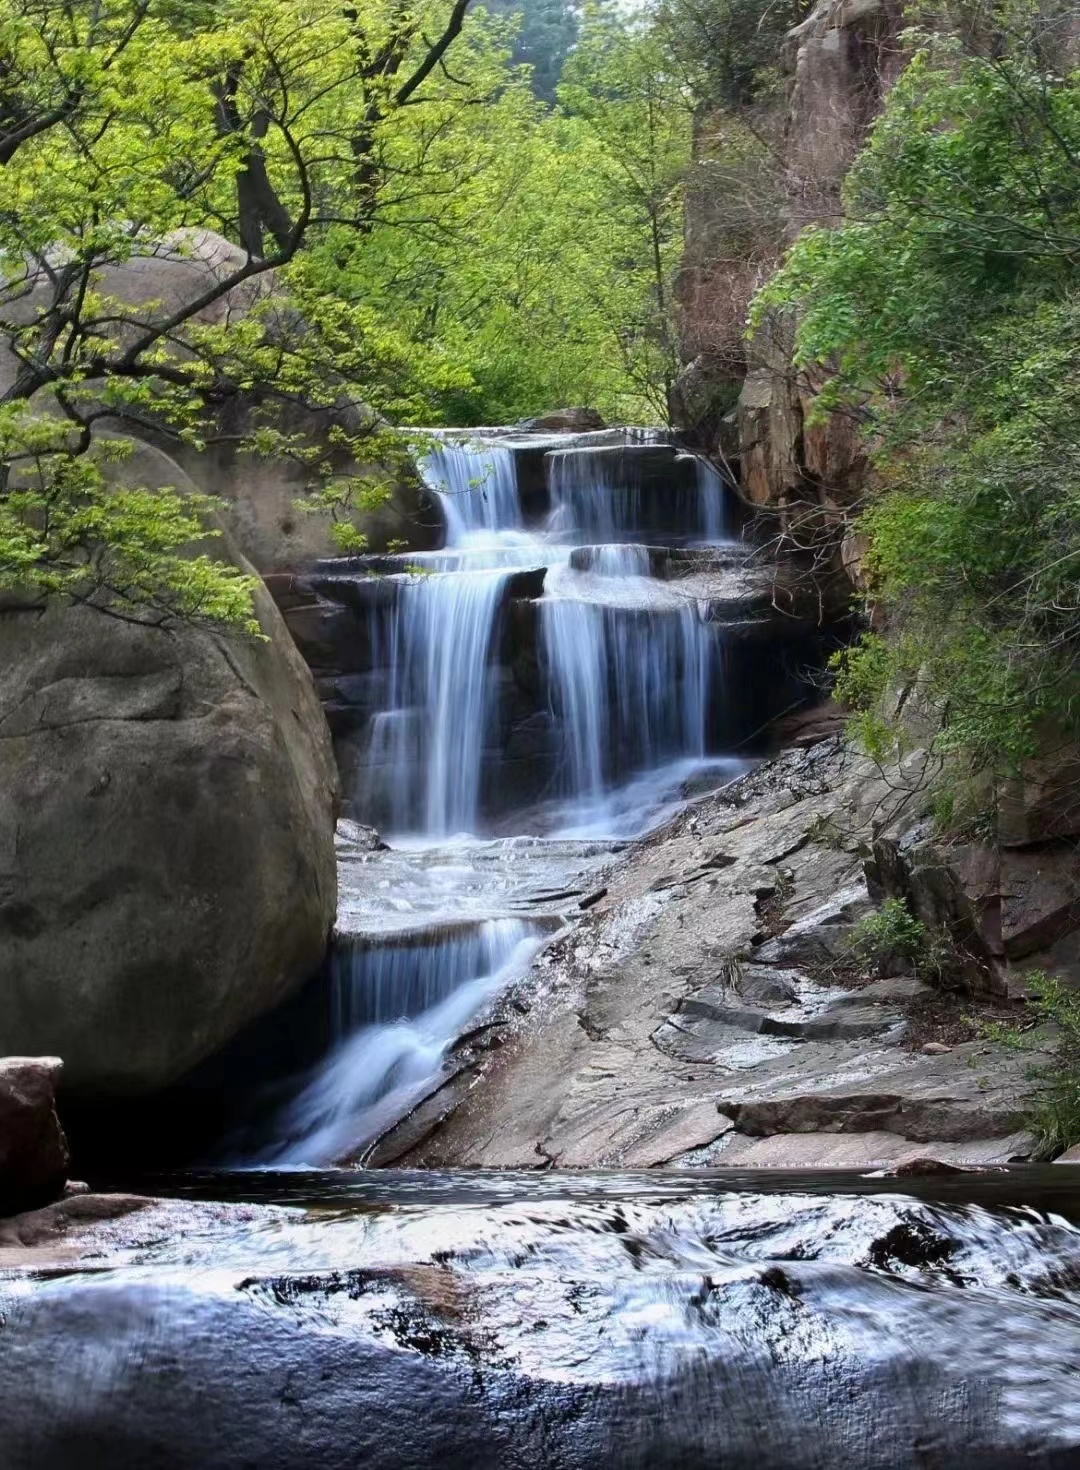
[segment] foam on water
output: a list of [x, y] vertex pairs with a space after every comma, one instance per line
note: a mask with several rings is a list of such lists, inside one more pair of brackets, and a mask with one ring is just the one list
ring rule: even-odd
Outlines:
[[279, 1167], [318, 1166], [358, 1152], [422, 1096], [438, 1074], [447, 1049], [485, 1000], [528, 964], [543, 938], [534, 926], [520, 920], [500, 918], [459, 930], [373, 943], [339, 942], [332, 961], [331, 994], [336, 1042], [330, 1054], [273, 1124], [274, 1143], [255, 1158], [254, 1163]]

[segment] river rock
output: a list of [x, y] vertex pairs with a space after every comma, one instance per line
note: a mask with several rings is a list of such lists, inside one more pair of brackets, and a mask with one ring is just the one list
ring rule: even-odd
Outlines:
[[63, 1190], [69, 1159], [66, 1141], [55, 1108], [55, 1086], [63, 1063], [57, 1057], [8, 1057], [0, 1059], [0, 1217], [41, 1206], [58, 1197]]
[[1038, 1098], [1035, 1070], [1050, 1056], [1054, 1037], [1042, 1026], [1023, 1054], [983, 1039], [959, 1043], [943, 1054], [924, 1053], [912, 1044], [908, 1014], [936, 996], [917, 976], [868, 980], [851, 957], [851, 929], [869, 903], [862, 856], [878, 822], [902, 826], [921, 777], [917, 768], [880, 771], [833, 739], [782, 755], [694, 805], [616, 860], [603, 875], [607, 894], [561, 949], [557, 940], [515, 990], [525, 1014], [504, 1013], [503, 1044], [494, 1055], [455, 1058], [456, 1071], [405, 1124], [389, 1129], [372, 1158], [409, 1167], [645, 1167], [649, 1165], [879, 1168], [922, 1156], [978, 1166], [1032, 1156], [1037, 1142], [1023, 1127]]
[[[0, 621], [0, 1052], [63, 1055], [65, 1087], [84, 1094], [142, 1092], [169, 1084], [307, 979], [321, 962], [335, 910], [334, 824], [337, 782], [327, 727], [307, 671], [268, 593], [260, 585], [254, 599], [263, 640], [192, 625], [162, 625], [121, 619], [84, 606], [6, 604]], [[177, 485], [185, 477], [166, 460], [155, 468]], [[134, 472], [155, 470], [147, 449]]]

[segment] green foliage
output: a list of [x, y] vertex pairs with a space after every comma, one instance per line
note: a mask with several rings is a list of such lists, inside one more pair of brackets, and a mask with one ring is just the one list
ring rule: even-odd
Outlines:
[[880, 973], [888, 973], [899, 964], [916, 968], [927, 959], [930, 948], [929, 937], [923, 922], [913, 915], [903, 899], [889, 898], [876, 910], [856, 923], [852, 937], [852, 954], [859, 962]]
[[210, 497], [181, 494], [169, 488], [132, 488], [116, 483], [109, 470], [122, 462], [130, 446], [111, 441], [98, 442], [85, 455], [73, 456], [60, 446], [46, 444], [39, 433], [32, 468], [25, 466], [15, 485], [0, 500], [0, 583], [29, 595], [58, 595], [142, 616], [180, 617], [188, 620], [233, 623], [258, 636], [260, 627], [252, 615], [251, 594], [257, 580], [190, 548], [221, 534], [205, 524], [217, 505]]
[[[300, 467], [308, 505], [330, 513], [342, 549], [362, 547], [364, 518], [408, 472], [409, 446], [398, 425], [506, 421], [564, 403], [589, 403], [617, 419], [662, 414], [677, 365], [672, 288], [682, 255], [681, 190], [690, 148], [692, 97], [649, 11], [633, 17], [596, 5], [579, 15], [561, 0], [526, 6], [521, 30], [511, 0], [467, 14], [467, 0], [374, 0], [360, 8], [329, 0], [0, 0], [0, 332], [11, 368], [0, 406], [0, 581], [32, 591], [243, 621], [250, 618], [244, 579], [212, 556], [184, 555], [184, 543], [206, 535], [208, 503], [133, 480], [131, 466], [100, 476], [99, 431], [129, 430], [183, 450], [230, 449]], [[162, 283], [162, 298], [132, 302], [116, 282], [135, 269]], [[314, 439], [297, 426], [312, 409], [335, 427]], [[206, 230], [225, 235], [236, 249], [208, 251]]]
[[867, 566], [875, 594], [891, 612], [889, 640], [872, 637], [841, 661], [840, 692], [865, 715], [862, 735], [880, 749], [884, 736], [874, 711], [886, 686], [918, 677], [921, 696], [939, 713], [942, 750], [962, 751], [976, 767], [1011, 770], [1031, 752], [1035, 727], [1047, 717], [1075, 733], [1080, 712], [1077, 651], [1080, 646], [1080, 427], [1080, 76], [1048, 71], [1034, 42], [1023, 36], [989, 56], [966, 54], [952, 38], [925, 38], [894, 90], [847, 182], [848, 221], [836, 230], [807, 230], [754, 309], [797, 307], [796, 361], [826, 380], [816, 410], [852, 413], [864, 423], [874, 451], [877, 487], [859, 526], [871, 538]]
[[1025, 978], [1031, 998], [1030, 1005], [1036, 1016], [1058, 1028], [1059, 1037], [1053, 1062], [1037, 1072], [1043, 1091], [1032, 1117], [1032, 1123], [1039, 1138], [1041, 1151], [1045, 1157], [1051, 1157], [1080, 1141], [1080, 992], [1064, 984], [1059, 978], [1034, 971]]
[[677, 369], [673, 285], [682, 256], [682, 185], [690, 154], [691, 100], [647, 14], [632, 18], [595, 5], [583, 14], [579, 42], [564, 67], [555, 110], [537, 103], [524, 79], [507, 72], [486, 103], [463, 119], [462, 130], [432, 138], [428, 156], [453, 183], [420, 228], [414, 228], [415, 206], [388, 206], [377, 227], [356, 251], [353, 290], [421, 350], [440, 354], [460, 375], [436, 394], [435, 419], [442, 423], [473, 424], [511, 421], [560, 404], [589, 404], [615, 420], [667, 417], [667, 390]]
[[777, 60], [787, 32], [805, 16], [810, 6], [799, 0], [793, 5], [777, 5], [771, 0], [661, 0], [657, 20], [666, 42], [681, 65], [699, 101], [707, 107], [742, 110], [778, 92], [782, 82]]
[[578, 36], [579, 24], [577, 8], [566, 0], [486, 0], [485, 8], [494, 14], [514, 16], [518, 26], [514, 41], [512, 61], [530, 67], [530, 85], [536, 97], [548, 103], [553, 103], [564, 63]]

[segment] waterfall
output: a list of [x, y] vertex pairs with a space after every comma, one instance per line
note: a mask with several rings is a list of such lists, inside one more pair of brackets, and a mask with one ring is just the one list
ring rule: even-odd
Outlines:
[[[349, 731], [358, 777], [356, 812], [397, 841], [391, 867], [369, 852], [350, 873], [339, 921], [357, 935], [339, 939], [326, 985], [332, 1045], [320, 1067], [292, 1084], [292, 1101], [275, 1120], [275, 1145], [259, 1163], [319, 1163], [355, 1153], [431, 1091], [453, 1039], [542, 942], [539, 923], [484, 916], [505, 911], [499, 885], [520, 891], [510, 840], [483, 836], [485, 828], [552, 844], [558, 869], [560, 844], [635, 835], [680, 799], [685, 780], [726, 764], [715, 753], [724, 675], [724, 640], [695, 596], [694, 558], [669, 554], [688, 540], [724, 541], [725, 484], [712, 466], [660, 442], [626, 436], [625, 443], [564, 448], [445, 438], [425, 456], [424, 475], [446, 509], [446, 547], [417, 556], [421, 571], [395, 556], [341, 569], [338, 604], [357, 610], [357, 643], [336, 682], [335, 696], [358, 714]], [[558, 870], [539, 890], [576, 892]], [[489, 875], [491, 907], [476, 898], [477, 874]], [[516, 477], [517, 451], [523, 458], [524, 513]], [[370, 570], [381, 577], [375, 588], [354, 586]], [[545, 474], [549, 519], [543, 530], [527, 523], [545, 513]], [[410, 926], [402, 933], [385, 932], [396, 921]]]
[[717, 673], [719, 648], [715, 633], [700, 617], [693, 602], [661, 611], [616, 607], [568, 598], [550, 598], [541, 603], [543, 651], [554, 708], [562, 726], [561, 786], [569, 796], [596, 796], [617, 780], [644, 768], [687, 757], [705, 756], [711, 693]]
[[703, 539], [710, 543], [723, 543], [729, 539], [729, 530], [727, 522], [727, 488], [721, 474], [710, 461], [701, 456], [695, 456], [696, 478], [700, 511], [700, 522]]
[[446, 517], [448, 547], [460, 546], [479, 533], [488, 534], [521, 528], [522, 522], [513, 452], [502, 445], [461, 442], [447, 439], [438, 444], [425, 455], [420, 467], [425, 481], [438, 496]]
[[256, 1160], [263, 1165], [288, 1166], [325, 1164], [360, 1149], [422, 1097], [439, 1072], [446, 1050], [483, 1003], [529, 962], [543, 938], [533, 925], [514, 919], [493, 919], [470, 927], [358, 942], [340, 941], [332, 958], [331, 989], [332, 1021], [337, 1042], [326, 1061], [273, 1123], [274, 1145]]
[[490, 712], [492, 644], [509, 572], [504, 569], [425, 574], [401, 578], [392, 608], [374, 624], [372, 659], [390, 671], [384, 706], [371, 720], [366, 766], [390, 792], [389, 809], [394, 830], [445, 836], [475, 830], [478, 817], [481, 767]]
[[562, 533], [575, 531], [604, 542], [613, 542], [639, 528], [641, 521], [640, 483], [621, 456], [606, 451], [589, 453], [571, 449], [551, 453], [547, 458], [549, 491], [552, 509], [550, 524], [552, 530]]
[[632, 543], [617, 543], [589, 548], [586, 560], [586, 569], [595, 572], [598, 576], [621, 578], [632, 576], [648, 577], [650, 573], [649, 548]]
[[595, 542], [616, 542], [644, 534], [674, 535], [721, 543], [727, 540], [726, 513], [728, 490], [718, 470], [704, 457], [678, 454], [664, 465], [661, 445], [595, 449], [571, 448], [552, 452], [546, 457], [551, 514], [548, 528], [560, 534], [574, 533]]

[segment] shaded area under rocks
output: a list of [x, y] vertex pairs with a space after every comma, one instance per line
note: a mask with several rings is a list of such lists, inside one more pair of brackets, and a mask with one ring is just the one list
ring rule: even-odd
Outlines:
[[978, 1011], [1001, 1014], [1004, 985], [993, 967], [952, 1002], [911, 974], [870, 979], [851, 963], [853, 928], [873, 907], [865, 876], [883, 832], [900, 839], [917, 825], [921, 757], [885, 774], [832, 737], [787, 753], [685, 811], [622, 855], [602, 878], [608, 890], [574, 930], [555, 939], [452, 1054], [440, 1085], [377, 1144], [368, 1162], [445, 1167], [644, 1167], [707, 1164], [873, 1168], [929, 1157], [953, 1164], [992, 1164], [1031, 1157], [1036, 1141], [1024, 1128], [1037, 1089], [1030, 1073], [1054, 1041], [1048, 1030], [1031, 1032], [1021, 1052], [980, 1035]]

